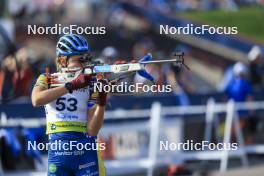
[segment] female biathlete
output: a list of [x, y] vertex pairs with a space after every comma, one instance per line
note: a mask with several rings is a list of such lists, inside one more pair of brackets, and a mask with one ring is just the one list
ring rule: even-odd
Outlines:
[[[87, 75], [81, 74], [74, 80], [65, 84], [66, 85], [53, 88], [50, 88], [49, 83], [45, 74], [39, 76], [32, 92], [32, 102], [33, 106], [45, 106], [47, 125], [47, 129], [46, 131], [49, 136], [50, 147], [48, 153], [48, 175], [61, 176], [67, 176], [71, 175], [82, 176], [105, 176], [105, 170], [99, 155], [99, 146], [96, 147], [96, 137], [103, 123], [106, 100], [106, 93], [100, 92], [95, 105], [92, 109], [88, 109], [89, 91], [89, 86], [91, 82], [91, 76]], [[83, 56], [89, 52], [89, 47], [87, 41], [82, 36], [73, 34], [61, 36], [57, 44], [56, 51], [57, 56], [56, 61], [58, 69], [65, 67], [69, 68], [74, 67], [83, 67], [86, 61]], [[52, 146], [51, 144], [55, 144], [56, 147]]]

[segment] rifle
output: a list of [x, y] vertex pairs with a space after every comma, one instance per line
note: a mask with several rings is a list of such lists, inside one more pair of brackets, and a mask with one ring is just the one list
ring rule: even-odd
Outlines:
[[[107, 73], [120, 74], [133, 73], [137, 73], [141, 76], [145, 78], [153, 83], [155, 83], [155, 81], [153, 77], [145, 70], [145, 66], [148, 64], [167, 63], [174, 63], [176, 66], [181, 68], [183, 66], [189, 70], [189, 68], [184, 62], [184, 52], [180, 53], [174, 53], [172, 54], [170, 59], [160, 60], [152, 60], [152, 56], [150, 53], [146, 55], [136, 63], [131, 63], [112, 65], [105, 65], [99, 62], [94, 62], [90, 64], [89, 64], [83, 68], [62, 68], [60, 72], [50, 74], [47, 69], [46, 72], [46, 76], [48, 77], [49, 83], [51, 87], [55, 87], [63, 85], [67, 82], [71, 81], [78, 77], [78, 75], [82, 73], [86, 74], [90, 74], [96, 78], [98, 80], [104, 79], [104, 74]], [[114, 81], [118, 81], [125, 78], [121, 76], [115, 79], [114, 80]]]

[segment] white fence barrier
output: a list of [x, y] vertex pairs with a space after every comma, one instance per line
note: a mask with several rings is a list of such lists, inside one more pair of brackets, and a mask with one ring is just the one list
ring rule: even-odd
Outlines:
[[[161, 164], [183, 163], [188, 160], [220, 160], [220, 171], [225, 172], [228, 167], [228, 159], [231, 157], [239, 157], [241, 160], [244, 167], [248, 166], [248, 162], [247, 153], [264, 154], [264, 145], [244, 145], [244, 141], [242, 133], [239, 127], [239, 123], [237, 111], [240, 110], [264, 110], [264, 101], [259, 102], [235, 103], [231, 100], [227, 103], [215, 103], [213, 99], [209, 99], [207, 105], [178, 107], [162, 107], [160, 103], [154, 102], [150, 110], [119, 110], [106, 112], [105, 117], [107, 119], [119, 119], [149, 117], [149, 120], [142, 122], [143, 121], [138, 122], [117, 124], [112, 123], [108, 124], [105, 124], [100, 133], [102, 135], [133, 131], [149, 131], [150, 134], [148, 152], [147, 156], [140, 159], [121, 159], [109, 160], [105, 162], [106, 167], [108, 171], [117, 170], [119, 173], [121, 167], [124, 172], [135, 171], [136, 168], [146, 170], [149, 176], [153, 175], [154, 168]], [[205, 114], [206, 123], [204, 136], [204, 140], [209, 141], [211, 140], [213, 126], [218, 127], [219, 123], [217, 114], [226, 113], [224, 136], [223, 143], [230, 143], [231, 137], [231, 131], [232, 125], [235, 129], [236, 137], [239, 145], [239, 149], [234, 151], [222, 150], [224, 151], [203, 151], [181, 152], [182, 151], [165, 153], [159, 155], [159, 144], [160, 134], [164, 131], [164, 126], [161, 130], [161, 124], [166, 125], [162, 117], [170, 115], [170, 116]], [[2, 115], [0, 121], [0, 127], [21, 125], [25, 127], [33, 127], [45, 125], [45, 119], [13, 119], [11, 118], [7, 119]], [[184, 126], [179, 124], [176, 128], [181, 128]], [[0, 168], [0, 174], [1, 172], [1, 166]]]

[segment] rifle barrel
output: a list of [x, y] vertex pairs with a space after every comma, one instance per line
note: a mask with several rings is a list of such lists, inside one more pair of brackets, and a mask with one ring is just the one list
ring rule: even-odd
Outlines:
[[169, 59], [165, 60], [160, 60], [146, 61], [140, 62], [140, 64], [145, 64], [158, 63], [171, 62], [176, 62], [180, 59]]

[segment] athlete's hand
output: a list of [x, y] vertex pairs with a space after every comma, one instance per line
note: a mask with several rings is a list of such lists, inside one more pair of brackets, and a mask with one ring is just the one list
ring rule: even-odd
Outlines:
[[80, 89], [86, 87], [91, 84], [91, 75], [84, 74], [80, 74], [78, 77], [70, 82], [69, 81], [70, 87], [70, 88], [72, 91], [75, 90]]
[[[107, 93], [103, 91], [104, 92], [99, 92], [99, 94], [97, 98], [97, 104], [100, 106], [105, 106], [107, 102]], [[103, 86], [107, 85], [109, 83], [105, 80], [100, 80], [100, 83], [104, 85]]]

